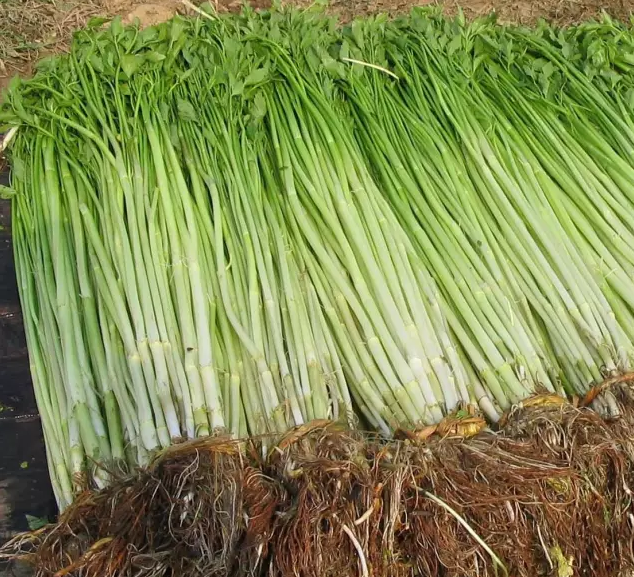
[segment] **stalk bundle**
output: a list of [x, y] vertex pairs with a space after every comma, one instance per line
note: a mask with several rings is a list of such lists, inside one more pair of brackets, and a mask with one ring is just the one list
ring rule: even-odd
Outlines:
[[[155, 451], [181, 440], [223, 433], [236, 438], [271, 434], [324, 419], [371, 428], [384, 435], [433, 424], [475, 406], [492, 422], [524, 398], [542, 393], [581, 398], [606, 378], [629, 371], [634, 357], [634, 75], [634, 39], [630, 29], [609, 20], [568, 29], [500, 27], [490, 20], [448, 20], [433, 10], [416, 10], [406, 18], [358, 20], [343, 29], [317, 11], [274, 10], [258, 14], [248, 9], [239, 15], [181, 18], [144, 30], [115, 23], [78, 33], [69, 55], [43, 63], [36, 77], [9, 90], [0, 121], [11, 128], [13, 234], [32, 373], [43, 424], [52, 480], [62, 509], [87, 482], [102, 488], [117, 468], [147, 464]], [[620, 414], [613, 394], [596, 401], [607, 415]]]

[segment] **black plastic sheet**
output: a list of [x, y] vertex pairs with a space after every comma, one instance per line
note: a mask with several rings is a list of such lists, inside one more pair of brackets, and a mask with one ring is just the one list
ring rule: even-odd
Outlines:
[[[54, 519], [55, 505], [49, 479], [41, 427], [33, 392], [16, 281], [11, 236], [10, 202], [0, 200], [0, 544], [19, 532], [29, 528], [29, 521], [37, 523], [36, 519]], [[0, 184], [8, 184], [8, 173], [0, 171]]]

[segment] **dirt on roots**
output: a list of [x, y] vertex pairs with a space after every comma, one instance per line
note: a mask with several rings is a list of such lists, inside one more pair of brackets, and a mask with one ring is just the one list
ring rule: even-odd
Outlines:
[[610, 388], [620, 408], [620, 418], [606, 421], [593, 410], [562, 403], [519, 407], [509, 415], [501, 431], [483, 430], [471, 438], [431, 435], [424, 441], [387, 441], [320, 421], [295, 430], [282, 439], [255, 439], [241, 442], [211, 437], [169, 447], [146, 469], [120, 479], [101, 492], [84, 492], [55, 524], [15, 538], [0, 551], [0, 557], [31, 561], [38, 575], [108, 577], [127, 575], [163, 576], [378, 577], [424, 576], [453, 577], [500, 576], [613, 577], [634, 567], [634, 514], [631, 495], [634, 484], [634, 406], [631, 385], [620, 383]]

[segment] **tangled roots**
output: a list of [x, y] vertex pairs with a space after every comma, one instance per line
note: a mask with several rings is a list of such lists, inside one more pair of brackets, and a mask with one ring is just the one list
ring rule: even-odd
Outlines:
[[313, 577], [490, 576], [535, 577], [539, 575], [613, 577], [634, 566], [634, 523], [631, 488], [634, 484], [634, 444], [630, 434], [634, 421], [634, 396], [628, 384], [615, 383], [609, 391], [620, 418], [607, 422], [593, 410], [560, 403], [519, 407], [506, 417], [501, 431], [483, 430], [470, 439], [452, 435], [452, 426], [423, 440], [387, 441], [320, 421], [295, 430], [280, 440], [233, 441], [221, 438], [202, 439], [174, 446], [160, 454], [150, 466], [98, 492], [84, 492], [60, 517], [57, 524], [14, 538], [0, 552], [6, 558], [31, 560], [38, 575], [107, 577], [122, 576], [228, 576]]

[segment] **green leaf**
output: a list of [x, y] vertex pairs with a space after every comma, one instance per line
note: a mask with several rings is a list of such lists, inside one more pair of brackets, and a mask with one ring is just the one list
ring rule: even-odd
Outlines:
[[27, 469], [29, 465], [27, 461], [24, 461], [20, 463], [20, 467], [23, 469]]
[[134, 74], [144, 62], [146, 58], [142, 55], [136, 54], [129, 55], [124, 55], [121, 59], [121, 67], [124, 72], [130, 79]]
[[4, 185], [0, 185], [0, 199], [7, 200], [9, 200], [16, 196], [17, 192], [12, 188]]
[[188, 69], [182, 73], [178, 77], [180, 82], [183, 82], [196, 71], [196, 67], [193, 67]]
[[190, 102], [181, 98], [177, 98], [177, 103], [178, 115], [182, 120], [191, 121], [195, 121], [199, 118], [194, 107]]
[[37, 517], [32, 515], [26, 514], [25, 516], [30, 530], [33, 531], [37, 530], [43, 527], [49, 523], [48, 517]]
[[90, 58], [90, 63], [95, 70], [96, 72], [103, 73], [104, 71], [104, 66], [102, 57], [96, 54], [92, 54]]
[[171, 43], [176, 42], [180, 38], [186, 27], [186, 24], [183, 18], [176, 16], [171, 22], [170, 37]]
[[169, 128], [169, 138], [171, 143], [174, 148], [178, 148], [180, 145], [180, 141], [178, 129], [176, 123], [171, 123], [170, 127]]
[[321, 59], [320, 55], [313, 49], [306, 51], [305, 55], [309, 68], [313, 69], [317, 69], [320, 65]]
[[244, 90], [244, 83], [243, 81], [239, 81], [234, 78], [233, 77], [230, 81], [231, 95], [234, 96], [239, 96], [243, 94]]
[[541, 71], [544, 78], [544, 79], [548, 79], [552, 74], [555, 70], [555, 66], [552, 62], [548, 62], [543, 66]]
[[335, 77], [340, 78], [345, 78], [346, 74], [346, 68], [341, 61], [339, 62], [329, 57], [322, 59], [322, 64], [325, 70]]
[[260, 91], [255, 96], [253, 101], [252, 112], [254, 118], [259, 119], [263, 118], [266, 114], [267, 110], [267, 106], [265, 98]]
[[611, 88], [614, 88], [622, 78], [620, 74], [615, 71], [611, 69], [608, 69], [601, 72], [601, 76], [610, 82]]
[[344, 40], [341, 45], [340, 49], [339, 56], [340, 59], [349, 58], [350, 56], [350, 48], [348, 42]]
[[278, 26], [277, 23], [273, 23], [270, 27], [269, 34], [269, 39], [274, 42], [277, 43], [282, 39], [282, 35]]
[[464, 27], [466, 20], [464, 12], [462, 8], [458, 6], [458, 13], [456, 17], [457, 22], [458, 22], [461, 27]]
[[20, 85], [22, 84], [22, 81], [19, 75], [14, 75], [9, 82], [9, 83], [7, 87], [7, 92], [16, 94]]
[[19, 180], [24, 179], [26, 172], [26, 166], [23, 160], [17, 158], [13, 158], [12, 163], [11, 169], [14, 176]]
[[208, 77], [206, 85], [208, 90], [218, 85], [225, 83], [227, 76], [225, 72], [221, 68], [216, 68], [211, 76]]
[[448, 53], [451, 55], [455, 52], [461, 48], [462, 42], [462, 38], [460, 35], [456, 35], [449, 43], [447, 47]]
[[101, 17], [93, 17], [87, 22], [86, 27], [90, 29], [93, 29], [101, 27], [102, 25], [106, 23], [110, 20], [109, 18]]
[[158, 31], [156, 27], [147, 27], [140, 31], [138, 35], [141, 42], [144, 45], [158, 38]]
[[357, 19], [353, 21], [351, 26], [351, 30], [355, 41], [359, 48], [363, 49], [364, 47], [363, 20]]
[[591, 58], [601, 51], [602, 49], [601, 41], [599, 40], [595, 40], [597, 41], [594, 41], [588, 46], [587, 51], [588, 56]]
[[241, 46], [240, 42], [234, 39], [229, 37], [224, 41], [223, 46], [225, 54], [230, 61], [236, 58]]
[[573, 52], [573, 48], [571, 44], [567, 43], [565, 43], [562, 47], [562, 53], [565, 58], [570, 58]]
[[151, 52], [146, 52], [144, 55], [146, 60], [153, 63], [157, 63], [162, 61], [165, 60], [166, 56], [157, 51], [149, 51]]
[[262, 83], [262, 82], [268, 78], [269, 72], [268, 66], [266, 66], [255, 70], [249, 74], [246, 78], [244, 82], [244, 87], [246, 87]]
[[124, 28], [122, 22], [122, 20], [120, 16], [118, 16], [112, 21], [110, 29], [114, 37], [116, 37], [120, 36], [123, 32]]

